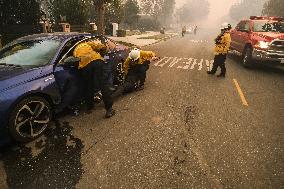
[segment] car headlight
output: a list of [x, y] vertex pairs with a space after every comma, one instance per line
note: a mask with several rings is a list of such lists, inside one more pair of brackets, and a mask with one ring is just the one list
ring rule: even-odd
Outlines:
[[261, 41], [259, 41], [255, 46], [262, 49], [267, 49], [269, 46], [269, 42]]

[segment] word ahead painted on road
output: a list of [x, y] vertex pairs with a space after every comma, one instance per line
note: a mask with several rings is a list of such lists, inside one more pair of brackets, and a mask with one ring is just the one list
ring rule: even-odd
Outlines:
[[209, 43], [209, 41], [207, 40], [190, 40], [190, 42], [195, 43]]
[[189, 70], [198, 69], [200, 72], [204, 67], [206, 70], [210, 70], [212, 69], [212, 65], [214, 61], [215, 60], [209, 60], [192, 58], [188, 58], [170, 57], [164, 57], [154, 64], [154, 66], [161, 67], [177, 68], [178, 69]]

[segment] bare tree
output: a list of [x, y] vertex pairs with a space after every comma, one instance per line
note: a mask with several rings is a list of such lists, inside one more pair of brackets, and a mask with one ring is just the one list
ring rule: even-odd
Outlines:
[[264, 8], [262, 12], [264, 15], [273, 16], [277, 16], [284, 17], [284, 1], [282, 0], [270, 0], [264, 4]]
[[111, 0], [93, 0], [94, 3], [96, 8], [97, 17], [97, 21], [98, 33], [102, 35], [105, 34], [105, 22], [104, 24], [105, 16], [105, 4], [111, 2]]
[[[261, 15], [261, 13], [263, 6], [266, 1], [267, 0], [243, 0], [238, 3], [233, 5], [230, 9], [230, 16], [233, 20], [237, 21], [241, 19], [250, 17], [251, 16], [257, 16]], [[281, 1], [283, 0], [279, 0]]]
[[209, 13], [210, 7], [208, 0], [188, 0], [186, 4], [184, 4], [184, 6], [177, 11], [178, 16], [179, 14], [180, 20], [184, 23], [188, 23], [198, 21], [207, 17]]
[[160, 21], [163, 24], [167, 24], [168, 21], [172, 18], [175, 6], [175, 0], [145, 0], [141, 1], [141, 9], [143, 13], [149, 15], [153, 16], [156, 21]]

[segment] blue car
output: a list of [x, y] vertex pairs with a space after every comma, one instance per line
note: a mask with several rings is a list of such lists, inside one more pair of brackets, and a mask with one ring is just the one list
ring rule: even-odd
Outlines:
[[117, 44], [108, 38], [103, 36], [92, 36], [91, 34], [69, 33], [54, 33], [52, 34], [36, 34], [20, 38], [3, 47], [0, 51], [0, 142], [9, 141], [13, 139], [20, 142], [25, 142], [33, 140], [43, 134], [47, 128], [51, 120], [53, 111], [60, 105], [70, 75], [76, 78], [76, 68], [66, 67], [62, 62], [68, 57], [72, 56], [74, 48], [80, 43], [89, 40], [98, 40], [107, 45], [109, 50], [108, 61], [112, 62], [115, 68], [121, 69], [123, 62], [126, 58], [128, 53], [127, 47]]

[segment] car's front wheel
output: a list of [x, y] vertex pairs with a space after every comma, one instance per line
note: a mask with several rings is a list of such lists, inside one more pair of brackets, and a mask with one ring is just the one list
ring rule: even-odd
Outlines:
[[251, 47], [246, 47], [244, 51], [243, 56], [242, 63], [244, 67], [251, 67], [253, 63], [252, 54], [253, 51]]
[[10, 116], [8, 125], [10, 133], [15, 140], [21, 142], [26, 142], [31, 141], [42, 135], [48, 126], [52, 116], [51, 111], [51, 107], [49, 103], [45, 99], [41, 97], [28, 97], [18, 103], [12, 111]]
[[119, 85], [123, 83], [125, 79], [125, 75], [123, 67], [123, 61], [121, 61], [115, 66], [114, 75], [114, 84]]

